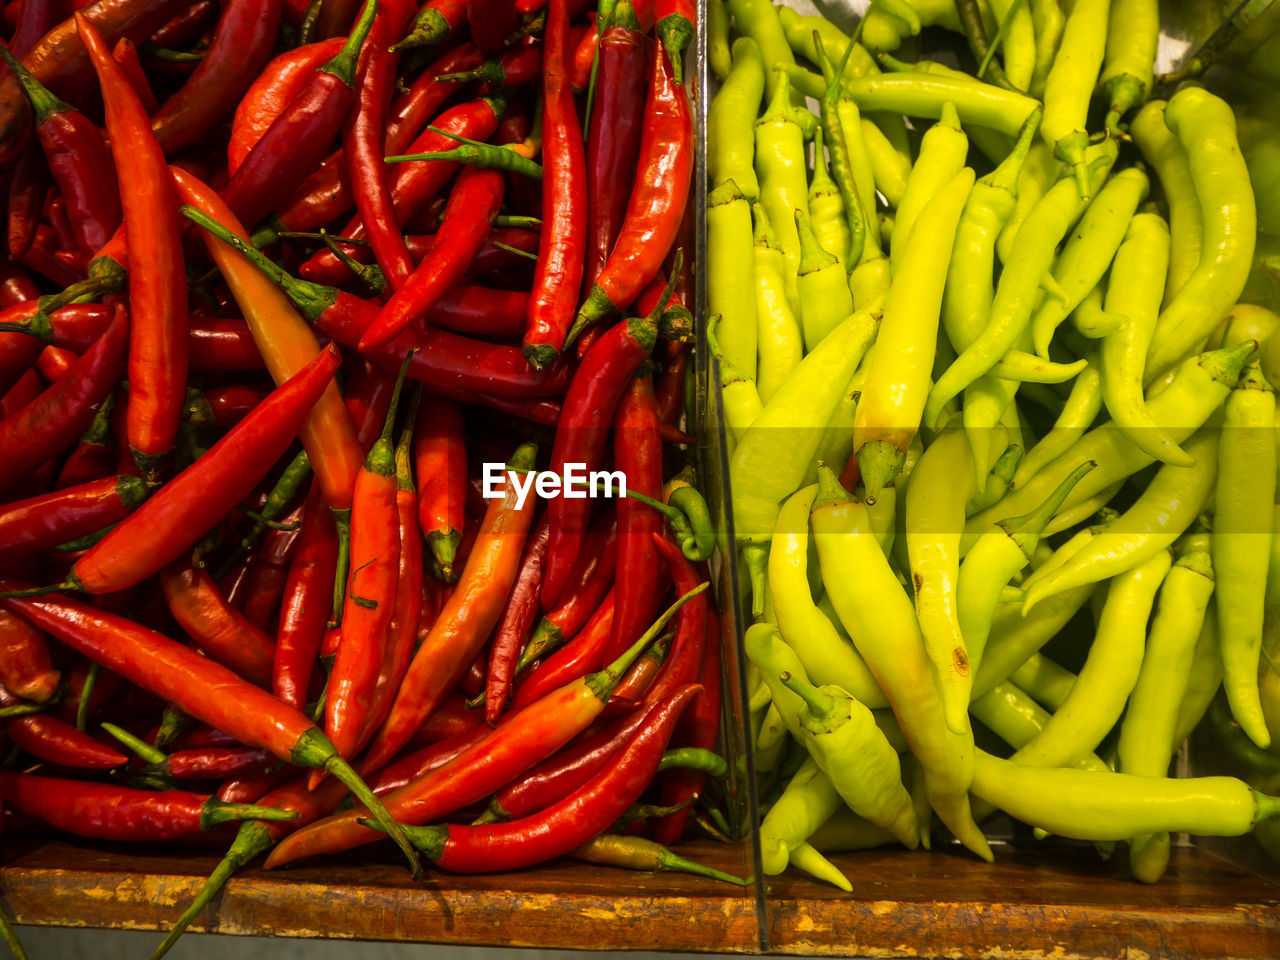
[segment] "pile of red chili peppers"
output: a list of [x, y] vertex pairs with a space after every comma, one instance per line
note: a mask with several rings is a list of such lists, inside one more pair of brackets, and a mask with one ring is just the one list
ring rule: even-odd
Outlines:
[[[237, 867], [271, 848], [267, 866], [366, 843], [392, 831], [407, 856], [459, 871], [508, 869], [567, 854], [644, 869], [697, 868], [662, 848], [698, 825], [715, 833], [721, 679], [719, 628], [706, 589], [711, 523], [686, 461], [692, 439], [683, 433], [691, 289], [693, 119], [681, 68], [695, 13], [687, 0], [510, 0], [11, 0], [0, 11], [0, 171], [9, 203], [0, 302], [0, 719], [13, 751], [0, 780], [7, 829], [56, 829], [107, 840], [169, 840], [242, 819], [229, 854], [175, 936]], [[560, 477], [573, 468], [625, 474], [624, 498], [518, 497], [516, 479], [535, 469]], [[505, 467], [495, 497], [484, 490], [484, 465]]]

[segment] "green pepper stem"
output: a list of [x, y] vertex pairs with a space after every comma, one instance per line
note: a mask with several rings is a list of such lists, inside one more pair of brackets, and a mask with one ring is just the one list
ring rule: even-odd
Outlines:
[[[415, 849], [422, 852], [429, 860], [436, 861], [443, 855], [445, 846], [448, 841], [448, 828], [444, 826], [413, 826], [393, 821], [395, 828], [405, 836]], [[378, 820], [362, 817], [357, 818], [357, 822], [370, 829], [385, 833], [389, 832], [386, 825]]]
[[365, 0], [363, 8], [346, 41], [340, 51], [318, 70], [336, 76], [348, 89], [354, 87], [357, 62], [360, 51], [372, 27], [378, 6], [378, 0]]
[[51, 115], [74, 110], [72, 106], [61, 100], [39, 82], [13, 54], [4, 46], [0, 44], [0, 55], [13, 73], [30, 101], [35, 115], [36, 126], [42, 125]]
[[658, 766], [659, 771], [671, 768], [677, 768], [697, 770], [716, 778], [724, 778], [728, 771], [727, 763], [723, 757], [711, 750], [702, 748], [686, 747], [667, 751], [662, 757]]
[[131, 750], [147, 763], [155, 765], [163, 765], [168, 759], [166, 754], [127, 731], [112, 723], [105, 722], [101, 724], [103, 731], [104, 730]]
[[1000, 24], [996, 33], [978, 68], [976, 76], [982, 78], [989, 66], [994, 56], [1004, 39], [1016, 15], [1022, 4], [1023, 0], [1013, 0]]
[[259, 854], [271, 848], [270, 830], [260, 821], [248, 821], [242, 824], [227, 853], [210, 875], [192, 902], [179, 918], [164, 940], [152, 955], [151, 960], [160, 960], [172, 947], [204, 908], [223, 887], [235, 872]]
[[0, 938], [8, 946], [16, 960], [28, 960], [28, 956], [18, 936], [15, 928], [6, 909], [0, 906]]
[[1029, 556], [1038, 542], [1040, 534], [1053, 518], [1076, 485], [1083, 477], [1098, 465], [1097, 460], [1089, 460], [1078, 465], [1055, 489], [1044, 502], [1029, 513], [1021, 516], [1002, 520], [997, 523], [1018, 543], [1020, 548]]
[[744, 887], [751, 885], [753, 878], [742, 878], [699, 863], [681, 856], [668, 849], [664, 849], [660, 856], [658, 869], [662, 871], [690, 873]]
[[[77, 705], [75, 724], [78, 730], [85, 731], [87, 726], [89, 710], [93, 692], [100, 672], [100, 665], [95, 661], [91, 661], [82, 684]], [[162, 723], [161, 734], [165, 731]]]
[[279, 822], [298, 820], [299, 812], [254, 804], [228, 803], [220, 800], [216, 797], [211, 797], [202, 804], [201, 827], [206, 831], [222, 824], [235, 821], [250, 820], [275, 821]]
[[1032, 145], [1035, 141], [1043, 114], [1043, 107], [1037, 106], [1023, 123], [1014, 147], [1000, 164], [981, 180], [988, 185], [1010, 191], [1014, 190]]
[[1280, 798], [1256, 792], [1254, 794], [1257, 804], [1257, 814], [1255, 818], [1255, 823], [1280, 815]]
[[794, 218], [800, 245], [800, 259], [798, 267], [798, 275], [802, 277], [837, 264], [839, 259], [823, 249], [813, 231], [808, 215], [802, 209], [795, 209]]
[[350, 571], [351, 529], [351, 508], [336, 510], [331, 508], [337, 534], [338, 548], [337, 562], [335, 571], [330, 626], [337, 627], [341, 625], [345, 601], [347, 579]]
[[0, 719], [5, 719], [31, 715], [43, 712], [48, 709], [49, 704], [33, 703], [21, 703], [1, 708], [0, 709]]
[[708, 589], [710, 585], [709, 581], [704, 581], [691, 589], [680, 597], [660, 615], [638, 640], [604, 670], [588, 676], [584, 681], [601, 700], [607, 700], [611, 691], [634, 662], [661, 634], [666, 625], [684, 605]]
[[782, 683], [802, 700], [807, 710], [815, 720], [821, 721], [832, 718], [836, 711], [836, 699], [803, 679], [795, 676], [788, 672], [783, 672], [778, 676]]

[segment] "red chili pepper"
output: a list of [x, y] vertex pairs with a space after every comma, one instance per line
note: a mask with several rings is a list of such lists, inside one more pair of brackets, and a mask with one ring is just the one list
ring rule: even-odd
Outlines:
[[239, 372], [263, 369], [264, 361], [253, 338], [251, 330], [244, 320], [239, 318], [203, 317], [192, 317], [188, 329], [190, 349], [190, 369], [201, 371]]
[[255, 553], [249, 572], [247, 590], [242, 610], [247, 620], [264, 631], [269, 631], [276, 623], [292, 554], [299, 536], [298, 527], [301, 507], [300, 506], [281, 519], [292, 529], [271, 529], [267, 531], [261, 546]]
[[[321, 767], [330, 772], [395, 831], [382, 806], [318, 728], [300, 712], [195, 651], [119, 616], [101, 611], [63, 596], [39, 598], [0, 597], [0, 605], [18, 612], [39, 627], [147, 691], [175, 705], [193, 717], [231, 735], [245, 745], [265, 748], [278, 758], [298, 765]], [[0, 592], [21, 589], [21, 583], [0, 577]], [[23, 809], [12, 800], [6, 784], [0, 788], [7, 804]], [[127, 805], [119, 802], [112, 809], [123, 812]], [[416, 872], [416, 857], [405, 851]]]
[[[663, 665], [669, 652], [670, 642], [674, 635], [674, 630], [671, 634], [662, 636], [646, 653], [623, 679], [615, 690], [610, 706], [617, 704], [613, 714], [624, 714], [634, 709], [655, 680]], [[611, 711], [607, 707], [606, 716], [611, 715]]]
[[581, 283], [584, 266], [587, 221], [584, 147], [570, 78], [569, 19], [566, 0], [548, 2], [543, 69], [543, 151], [542, 210], [544, 218], [533, 287], [529, 302], [524, 350], [531, 364], [540, 369], [551, 365], [562, 350], [573, 319], [574, 302]]
[[549, 541], [549, 527], [545, 514], [527, 541], [520, 568], [490, 648], [485, 687], [485, 719], [491, 725], [496, 724], [506, 705], [511, 689], [516, 664], [521, 648], [533, 626], [538, 610], [538, 596], [546, 547]]
[[519, 17], [515, 9], [514, 0], [469, 0], [466, 7], [468, 23], [473, 40], [483, 52], [490, 53], [500, 50], [520, 27]]
[[54, 456], [73, 443], [93, 421], [95, 411], [113, 388], [121, 373], [129, 332], [123, 308], [118, 308], [117, 316], [96, 343], [73, 366], [72, 373], [50, 387], [28, 405], [0, 423], [0, 461], [6, 464], [5, 476], [0, 479], [0, 491], [8, 489], [32, 468]]
[[[4, 730], [16, 746], [40, 760], [63, 767], [93, 770], [108, 770], [128, 764], [128, 758], [116, 750], [48, 713], [38, 713], [25, 716], [14, 717], [3, 722]], [[24, 702], [6, 689], [0, 688], [0, 707], [20, 706]]]
[[30, 250], [35, 238], [42, 205], [48, 191], [48, 169], [42, 157], [32, 149], [28, 149], [18, 160], [9, 182], [7, 210], [8, 214], [7, 240], [10, 259], [21, 260]]
[[[471, 69], [437, 76], [437, 80], [447, 79], [457, 81], [480, 81], [487, 93], [510, 87], [518, 87], [541, 80], [542, 44], [531, 37], [526, 37], [526, 42], [516, 48], [504, 51], [496, 57], [488, 59]], [[505, 142], [519, 142], [524, 139], [526, 134], [521, 135]]]
[[[678, 726], [675, 737], [679, 746], [713, 750], [717, 744], [721, 719], [721, 641], [718, 616], [709, 607], [706, 619], [706, 633], [698, 679], [702, 688]], [[664, 773], [660, 790], [660, 801], [663, 806], [674, 806], [682, 804], [701, 794], [707, 780], [704, 772], [683, 768], [676, 768]], [[689, 811], [687, 807], [660, 819], [653, 824], [651, 836], [659, 843], [668, 844], [675, 842], [683, 834]]]
[[[518, 569], [537, 498], [530, 497], [517, 509], [514, 484], [507, 483], [503, 496], [490, 501], [479, 535], [452, 596], [417, 650], [383, 727], [378, 731], [364, 758], [363, 769], [376, 770], [394, 756], [458, 681], [490, 635], [501, 614]], [[527, 444], [516, 451], [507, 469], [531, 470], [536, 448]]]
[[574, 29], [571, 35], [571, 47], [573, 51], [571, 59], [571, 85], [576, 92], [587, 91], [599, 49], [600, 33], [596, 28], [596, 15], [588, 14], [586, 23]]
[[45, 382], [37, 369], [32, 368], [22, 375], [14, 386], [0, 398], [0, 422], [9, 417], [35, 399], [45, 388]]
[[[616, 598], [617, 606], [612, 635], [605, 652], [606, 659], [630, 645], [652, 619], [658, 608], [663, 582], [654, 537], [661, 534], [663, 519], [655, 509], [630, 497], [619, 497], [617, 501], [618, 547]], [[614, 448], [616, 468], [626, 475], [627, 489], [654, 499], [662, 499], [662, 444], [658, 429], [658, 415], [651, 379], [645, 374], [632, 379], [619, 403], [615, 419]]]
[[361, 447], [367, 452], [381, 433], [395, 388], [396, 378], [387, 376], [368, 362], [358, 360], [354, 370], [344, 387], [344, 399], [357, 427], [357, 434]]
[[650, 84], [644, 111], [645, 122], [642, 131], [637, 168], [640, 174], [628, 201], [625, 218], [609, 258], [578, 312], [571, 338], [588, 325], [627, 307], [655, 274], [672, 246], [679, 230], [688, 197], [694, 153], [692, 116], [685, 89], [674, 82], [665, 53], [655, 46]]
[[331, 513], [324, 508], [323, 492], [318, 482], [314, 482], [303, 510], [302, 523], [284, 591], [273, 672], [273, 690], [278, 698], [300, 710], [307, 699], [308, 687], [331, 608], [334, 578], [338, 561], [337, 531]]
[[392, 289], [400, 290], [414, 269], [392, 205], [387, 165], [384, 161], [387, 123], [399, 55], [389, 50], [388, 45], [402, 34], [412, 10], [409, 0], [383, 0], [370, 35], [370, 50], [363, 65], [353, 117], [343, 132], [343, 146], [352, 190], [360, 216], [367, 229], [372, 252]]
[[270, 791], [296, 777], [293, 767], [272, 760], [263, 768], [229, 779], [220, 786], [216, 794], [219, 800], [230, 803], [252, 803], [257, 801]]
[[244, 775], [270, 762], [274, 759], [268, 751], [245, 747], [204, 747], [177, 751], [170, 754], [158, 771], [176, 780], [186, 780], [219, 779]]
[[293, 102], [310, 81], [314, 73], [340, 51], [345, 43], [345, 38], [339, 37], [295, 48], [271, 60], [249, 87], [235, 112], [228, 150], [228, 173], [233, 176], [266, 132], [289, 104]]
[[467, 454], [462, 413], [457, 403], [427, 394], [423, 399], [415, 430], [413, 449], [415, 472], [419, 479], [418, 518], [420, 532], [432, 554], [441, 579], [450, 581], [456, 578], [454, 562], [464, 526], [467, 476]]
[[74, 540], [115, 523], [124, 518], [147, 497], [146, 485], [136, 476], [105, 477], [80, 485], [68, 487], [27, 500], [0, 505], [0, 558], [10, 559], [28, 555]]
[[122, 37], [113, 46], [111, 52], [112, 57], [121, 68], [126, 78], [138, 96], [140, 102], [148, 114], [155, 112], [159, 105], [139, 59], [137, 48], [128, 38]]
[[[459, 169], [459, 163], [441, 160], [398, 164], [392, 176], [391, 191], [397, 222], [408, 225], [427, 207]], [[484, 140], [492, 135], [504, 108], [504, 101], [499, 96], [489, 96], [455, 106], [441, 114], [431, 125], [445, 132], [470, 139]], [[342, 283], [351, 278], [351, 272], [330, 250], [317, 251], [299, 270], [306, 278], [327, 283]], [[423, 132], [403, 149], [409, 153], [445, 151], [456, 145], [448, 136], [428, 130]], [[357, 215], [340, 230], [340, 236], [364, 240], [366, 231], [363, 221]]]
[[[700, 596], [681, 610], [671, 651], [661, 673], [645, 696], [645, 703], [653, 703], [669, 695], [674, 689], [692, 681], [698, 676], [702, 663], [709, 604], [705, 596]], [[655, 535], [654, 541], [671, 574], [677, 593], [684, 594], [706, 580], [684, 556], [679, 547], [664, 538]]]
[[[448, 696], [432, 713], [406, 744], [405, 749], [416, 749], [450, 739], [483, 724], [483, 718], [478, 710], [468, 708], [466, 698], [460, 693], [453, 693]], [[429, 627], [419, 630], [419, 640], [424, 639]]]
[[[381, 434], [373, 445], [356, 480], [351, 522], [351, 573], [344, 592], [344, 604], [339, 645], [329, 680], [325, 704], [326, 732], [342, 757], [352, 757], [366, 724], [385, 651], [387, 636], [395, 609], [400, 558], [395, 457], [392, 435], [398, 396], [392, 396]], [[397, 395], [404, 379], [397, 381]]]
[[140, 582], [186, 551], [254, 487], [262, 472], [282, 455], [339, 365], [338, 352], [330, 346], [290, 381], [273, 391], [257, 408], [215, 444], [204, 456], [162, 487], [147, 502], [77, 560], [65, 586], [96, 594], [112, 592]]
[[579, 677], [585, 676], [600, 667], [612, 627], [614, 616], [614, 591], [610, 590], [579, 632], [572, 636], [568, 642], [534, 669], [517, 688], [514, 704], [516, 708], [524, 707], [554, 689]]
[[435, 45], [451, 38], [467, 17], [467, 10], [470, 0], [428, 0], [422, 6], [415, 19], [412, 30], [392, 48], [398, 51], [426, 45]]
[[607, 260], [624, 218], [630, 189], [636, 175], [636, 160], [640, 146], [642, 113], [634, 108], [645, 95], [645, 39], [629, 0], [619, 0], [600, 39], [596, 94], [587, 143], [588, 239], [584, 285], [589, 289], [595, 282]]
[[[210, 0], [198, 0], [184, 10], [180, 11], [150, 34], [148, 41], [158, 47], [169, 49], [179, 49], [196, 39], [199, 34], [205, 30], [206, 24], [217, 12], [218, 5]], [[75, 0], [75, 4], [78, 8], [88, 5], [80, 0]]]
[[[7, 393], [17, 380], [24, 375], [35, 361], [42, 348], [41, 341], [22, 333], [0, 331], [0, 392]], [[9, 260], [0, 260], [0, 308], [8, 309], [23, 302], [37, 300], [40, 292], [22, 266]]]
[[[67, 694], [57, 706], [58, 716], [68, 722], [75, 722], [82, 711], [87, 720], [94, 718], [102, 709], [125, 685], [124, 679], [112, 671], [101, 667], [76, 652], [67, 679]], [[85, 695], [90, 670], [96, 666], [96, 679], [89, 689], [87, 705], [81, 711], [81, 702]], [[109, 598], [97, 598], [98, 602]]]
[[696, 4], [690, 0], [654, 0], [654, 15], [656, 19], [656, 30], [672, 66], [674, 80], [677, 85], [683, 85], [683, 68], [684, 52], [692, 38], [697, 17]]
[[271, 680], [275, 641], [229, 604], [207, 571], [184, 558], [169, 565], [160, 573], [160, 586], [169, 609], [177, 623], [205, 654], [259, 686], [268, 686]]
[[54, 346], [83, 354], [107, 328], [115, 312], [111, 308], [102, 304], [88, 303], [69, 304], [47, 312], [48, 303], [42, 307], [37, 303], [25, 305], [21, 304], [0, 312], [0, 329], [19, 330]]
[[[414, 824], [434, 820], [492, 793], [573, 739], [599, 715], [614, 684], [640, 651], [640, 644], [608, 669], [568, 684], [513, 715], [472, 746], [429, 775], [386, 794], [384, 801], [397, 819]], [[378, 833], [356, 822], [365, 815], [358, 808], [333, 816], [294, 833], [273, 850], [264, 865], [268, 870], [301, 857], [355, 847], [379, 838]]]
[[47, 279], [57, 286], [66, 287], [85, 279], [84, 257], [78, 251], [65, 249], [59, 241], [55, 232], [43, 222], [37, 225], [32, 245], [19, 261], [24, 266]]
[[[567, 463], [582, 464], [588, 473], [600, 467], [616, 408], [630, 378], [651, 352], [656, 341], [656, 324], [651, 317], [629, 319], [614, 326], [593, 347], [578, 367], [568, 389], [553, 448], [550, 470], [562, 477]], [[552, 528], [542, 599], [543, 608], [547, 608], [557, 601], [577, 560], [590, 509], [590, 499], [561, 497], [551, 500], [548, 506]]]
[[126, 421], [128, 439], [146, 479], [156, 478], [162, 461], [173, 445], [184, 401], [188, 360], [186, 285], [177, 205], [162, 151], [153, 136], [146, 111], [115, 61], [110, 58], [104, 39], [84, 15], [76, 14], [77, 27], [98, 75], [106, 107], [107, 127], [118, 176], [132, 265], [129, 275], [131, 324], [128, 371], [130, 386]]
[[504, 823], [462, 827], [457, 825], [421, 827], [407, 831], [429, 859], [449, 871], [475, 873], [520, 869], [566, 854], [607, 830], [636, 802], [652, 780], [679, 718], [699, 688], [694, 684], [683, 687], [653, 711], [644, 726], [608, 766], [567, 797], [548, 808], [524, 818]]
[[6, 808], [37, 818], [64, 832], [79, 836], [118, 841], [151, 841], [172, 839], [212, 829], [224, 823], [253, 818], [292, 819], [291, 815], [277, 809], [253, 805], [225, 804], [214, 797], [183, 791], [147, 791], [120, 786], [0, 771], [0, 793]]
[[50, 30], [64, 17], [62, 0], [25, 0], [20, 6], [14, 31], [9, 41], [9, 50], [17, 57], [23, 56]]
[[383, 795], [422, 778], [450, 761], [488, 736], [490, 732], [489, 728], [481, 723], [467, 728], [451, 737], [406, 754], [383, 769], [371, 783], [376, 795]]
[[575, 637], [599, 607], [603, 599], [614, 585], [618, 554], [618, 527], [613, 511], [604, 510], [600, 512], [586, 536], [578, 561], [563, 594], [555, 606], [548, 610], [536, 627], [517, 664], [517, 674], [530, 664], [562, 646], [567, 638]]
[[42, 703], [48, 701], [56, 692], [60, 677], [59, 672], [52, 667], [46, 635], [20, 616], [7, 610], [0, 610], [0, 682], [6, 688], [24, 699]]
[[245, 385], [229, 385], [224, 387], [216, 387], [205, 391], [204, 397], [209, 406], [213, 419], [212, 425], [216, 431], [224, 432], [239, 422], [257, 407], [266, 397], [268, 391], [256, 387]]
[[78, 356], [75, 352], [52, 346], [46, 346], [37, 361], [37, 368], [45, 380], [51, 384], [57, 383], [70, 369]]
[[367, 0], [359, 20], [339, 53], [312, 74], [304, 87], [275, 120], [236, 170], [222, 194], [225, 201], [238, 218], [249, 224], [257, 223], [279, 205], [281, 192], [302, 179], [322, 158], [340, 129], [348, 108], [354, 99], [357, 61], [360, 49], [371, 27], [377, 4], [372, 0]]
[[198, 142], [236, 107], [269, 58], [277, 33], [282, 5], [281, 0], [231, 0], [225, 4], [211, 43], [195, 71], [152, 117], [152, 127], [158, 141], [166, 153], [172, 153]]
[[684, 412], [685, 383], [688, 358], [689, 344], [681, 341], [664, 341], [660, 348], [663, 355], [663, 365], [658, 377], [655, 392], [660, 425], [673, 426], [679, 422]]
[[75, 447], [64, 463], [55, 483], [55, 489], [63, 489], [101, 479], [113, 473], [118, 454], [111, 428], [111, 413], [114, 408], [114, 394], [109, 394]]

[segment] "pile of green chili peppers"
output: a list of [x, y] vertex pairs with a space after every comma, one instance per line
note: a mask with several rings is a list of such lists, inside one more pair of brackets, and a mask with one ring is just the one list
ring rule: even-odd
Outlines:
[[[993, 857], [980, 822], [999, 810], [1046, 833], [1126, 851], [1134, 878], [1153, 883], [1165, 873], [1174, 834], [1244, 835], [1280, 808], [1280, 655], [1280, 517], [1275, 386], [1280, 386], [1280, 131], [1273, 107], [1276, 41], [1254, 29], [1248, 59], [1234, 70], [1212, 69], [1198, 81], [1153, 75], [1160, 20], [1154, 0], [876, 0], [851, 36], [826, 20], [763, 0], [708, 0], [708, 61], [720, 83], [709, 108], [707, 281], [711, 354], [728, 431], [733, 532], [752, 610], [745, 642], [765, 873], [796, 866], [847, 890], [849, 882], [824, 854], [890, 843], [929, 848], [945, 831], [982, 859]], [[1206, 716], [1233, 756], [1249, 758], [1236, 777], [1169, 777], [1173, 756]], [[907, 54], [913, 35], [956, 33], [964, 70]]]

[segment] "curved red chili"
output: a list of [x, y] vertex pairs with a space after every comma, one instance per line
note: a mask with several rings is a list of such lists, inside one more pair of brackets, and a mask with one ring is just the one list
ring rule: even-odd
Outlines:
[[331, 512], [325, 508], [324, 495], [319, 483], [314, 481], [303, 509], [302, 521], [283, 596], [273, 671], [272, 688], [279, 699], [300, 710], [307, 700], [308, 688], [332, 605], [333, 584], [338, 562], [337, 530]]
[[491, 53], [502, 49], [512, 35], [520, 29], [519, 17], [515, 9], [514, 0], [470, 0], [466, 5], [467, 20], [473, 40], [482, 52]]
[[452, 582], [457, 576], [454, 563], [465, 522], [466, 487], [468, 474], [466, 441], [461, 409], [456, 402], [431, 395], [423, 396], [413, 441], [414, 468], [418, 481], [418, 519], [420, 534], [426, 541], [441, 579]]
[[544, 516], [528, 539], [518, 574], [490, 647], [485, 686], [485, 719], [491, 725], [496, 724], [507, 703], [521, 646], [529, 635], [538, 611], [538, 595], [549, 532], [548, 519]]
[[[702, 664], [709, 604], [705, 595], [701, 595], [681, 609], [671, 650], [661, 672], [645, 695], [645, 703], [652, 703], [669, 695], [671, 691], [695, 679], [698, 675]], [[654, 541], [662, 558], [671, 574], [677, 593], [682, 595], [708, 579], [687, 560], [678, 546], [662, 537], [655, 535]]]
[[6, 688], [24, 699], [42, 703], [47, 701], [55, 694], [61, 674], [52, 667], [46, 635], [16, 613], [0, 608], [0, 682]]
[[31, 554], [74, 540], [115, 523], [124, 518], [146, 498], [148, 491], [144, 482], [132, 476], [112, 476], [61, 489], [29, 499], [0, 505], [0, 558], [14, 558]]

